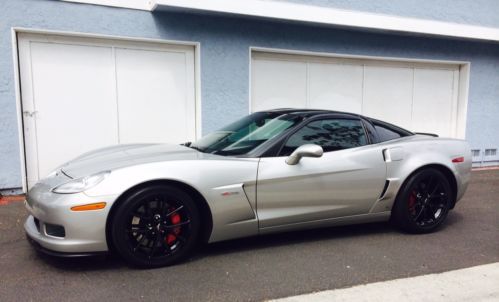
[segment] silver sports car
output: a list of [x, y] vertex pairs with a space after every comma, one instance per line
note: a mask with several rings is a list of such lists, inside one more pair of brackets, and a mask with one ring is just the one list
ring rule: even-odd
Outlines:
[[278, 109], [249, 115], [192, 143], [180, 145], [150, 144], [119, 145], [87, 153], [63, 165], [35, 185], [28, 193], [26, 205], [30, 215], [25, 224], [28, 239], [41, 251], [59, 256], [80, 256], [113, 250], [133, 266], [154, 267], [176, 263], [193, 251], [198, 243], [218, 241], [241, 237], [310, 228], [390, 220], [404, 231], [415, 233], [432, 232], [442, 224], [448, 213], [463, 195], [470, 179], [471, 157], [468, 145], [465, 141], [412, 133], [396, 126], [356, 114], [319, 110]]

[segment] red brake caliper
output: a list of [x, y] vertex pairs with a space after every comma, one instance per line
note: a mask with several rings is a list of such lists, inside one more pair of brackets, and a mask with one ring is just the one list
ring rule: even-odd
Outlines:
[[[175, 227], [177, 228], [173, 228], [171, 233], [168, 233], [166, 240], [167, 244], [170, 245], [174, 244], [177, 238], [177, 237], [180, 233], [181, 229], [180, 227]], [[180, 214], [176, 213], [175, 213], [171, 216], [170, 220], [173, 226], [174, 225], [178, 224], [181, 222], [181, 218]]]
[[415, 214], [416, 208], [415, 210], [416, 196], [416, 192], [414, 191], [412, 191], [411, 196], [410, 194], [408, 202], [409, 210], [412, 214]]

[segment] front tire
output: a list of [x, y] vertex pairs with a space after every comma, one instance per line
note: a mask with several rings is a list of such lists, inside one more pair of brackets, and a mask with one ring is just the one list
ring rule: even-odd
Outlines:
[[392, 211], [392, 219], [398, 227], [405, 231], [412, 233], [428, 233], [437, 230], [445, 220], [451, 207], [454, 196], [449, 182], [443, 173], [436, 169], [432, 168], [423, 169], [411, 175], [399, 192], [396, 202]]
[[140, 189], [127, 196], [119, 206], [113, 216], [111, 227], [111, 236], [114, 247], [120, 256], [128, 263], [134, 266], [149, 268], [165, 266], [174, 264], [186, 258], [193, 250], [197, 242], [200, 225], [200, 216], [194, 200], [185, 192], [175, 187], [167, 185], [156, 185]]

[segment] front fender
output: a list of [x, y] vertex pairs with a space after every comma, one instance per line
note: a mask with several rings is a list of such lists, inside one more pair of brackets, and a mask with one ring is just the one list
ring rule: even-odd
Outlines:
[[258, 224], [256, 212], [255, 188], [258, 159], [248, 159], [208, 160], [186, 161], [173, 161], [157, 163], [151, 163], [122, 168], [112, 171], [109, 177], [99, 185], [84, 192], [89, 196], [93, 197], [115, 195], [115, 201], [125, 192], [131, 188], [147, 182], [161, 180], [168, 180], [182, 183], [195, 189], [206, 201], [211, 212], [213, 223], [213, 227], [209, 242], [224, 240], [238, 237], [256, 235], [258, 231]]

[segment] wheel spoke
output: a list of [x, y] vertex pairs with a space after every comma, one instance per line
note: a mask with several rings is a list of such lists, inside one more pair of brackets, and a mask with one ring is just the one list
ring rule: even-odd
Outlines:
[[163, 198], [161, 198], [161, 204], [160, 202], [159, 212], [162, 214], [160, 215], [164, 215], [167, 210], [167, 205], [168, 205], [165, 199]]
[[177, 236], [177, 240], [181, 241], [179, 242], [185, 243], [187, 240], [185, 237], [178, 235]]
[[432, 200], [437, 198], [441, 198], [446, 196], [445, 193], [441, 192], [443, 193], [439, 193], [437, 192], [433, 194], [430, 194], [429, 199]]
[[146, 238], [145, 234], [144, 236], [143, 234], [142, 237], [137, 243], [133, 250], [135, 252], [144, 241]]
[[430, 208], [431, 207], [428, 203], [426, 207], [425, 205], [425, 209], [423, 215], [424, 223], [426, 224], [430, 222], [434, 217], [432, 212]]
[[425, 205], [422, 205], [420, 210], [418, 214], [414, 217], [414, 221], [416, 221], [416, 223], [419, 219], [421, 215], [424, 211], [425, 209]]
[[145, 202], [144, 206], [146, 214], [147, 214], [147, 217], [152, 217], [152, 211], [150, 206], [150, 202], [148, 201], [146, 202]]
[[145, 234], [147, 231], [147, 229], [143, 228], [139, 228], [133, 229], [134, 228], [130, 229], [127, 229], [126, 232], [129, 233]]
[[432, 191], [429, 195], [431, 196], [436, 195], [434, 194], [438, 191], [437, 190], [440, 186], [440, 182], [437, 182]]
[[184, 206], [182, 205], [172, 211], [166, 214], [166, 217], [168, 217], [179, 211], [179, 210], [183, 209]]
[[158, 232], [156, 235], [154, 241], [153, 239], [153, 243], [148, 255], [149, 257], [150, 260], [154, 254], [154, 252], [155, 252], [157, 248], [157, 244], [160, 237], [160, 233]]
[[190, 220], [188, 220], [177, 224], [164, 226], [164, 228], [168, 229], [175, 228], [185, 225], [190, 224]]
[[163, 250], [167, 252], [166, 254], [169, 255], [167, 254], [171, 254], [172, 251], [170, 246], [167, 244], [166, 240], [159, 240], [161, 241], [161, 245], [163, 249]]
[[428, 194], [430, 185], [431, 184], [433, 180], [433, 176], [430, 176], [426, 181], [422, 181], [421, 184], [422, 189], [420, 193], [421, 193], [422, 196], [426, 196]]
[[161, 195], [161, 200], [163, 201], [163, 205], [162, 209], [164, 212], [162, 213], [165, 213], [168, 209], [169, 203], [168, 201], [169, 199], [167, 195]]
[[146, 216], [142, 213], [136, 212], [132, 212], [131, 215], [132, 217], [136, 217], [142, 220], [142, 219], [147, 220], [151, 218], [151, 216]]

